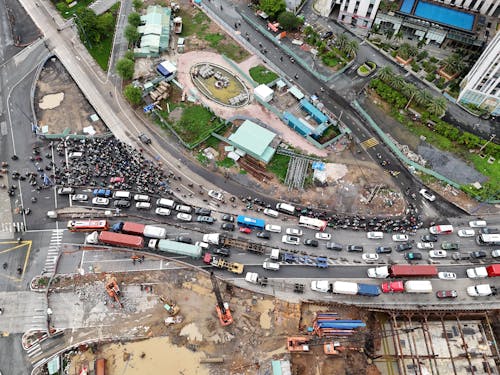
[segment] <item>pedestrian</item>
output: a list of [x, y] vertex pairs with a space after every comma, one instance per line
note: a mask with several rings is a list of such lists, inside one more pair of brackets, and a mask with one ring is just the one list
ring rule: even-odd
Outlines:
[[237, 29], [238, 27], [237, 23], [235, 21], [234, 26], [234, 28]]
[[283, 56], [280, 56], [280, 61], [283, 62]]
[[297, 80], [299, 78], [298, 74], [295, 74], [294, 78]]

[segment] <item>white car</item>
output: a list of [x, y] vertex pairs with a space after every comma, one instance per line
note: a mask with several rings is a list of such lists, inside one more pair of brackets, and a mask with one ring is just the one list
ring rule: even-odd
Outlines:
[[491, 256], [492, 258], [496, 258], [500, 257], [500, 249], [495, 249], [497, 250], [492, 250], [491, 252]]
[[136, 208], [142, 210], [149, 210], [151, 207], [151, 203], [147, 202], [137, 202], [135, 205]]
[[460, 237], [473, 237], [475, 235], [475, 231], [472, 229], [462, 229], [458, 231], [457, 234]]
[[147, 195], [139, 194], [135, 194], [134, 197], [134, 201], [139, 202], [148, 202], [150, 201], [150, 197]]
[[162, 216], [169, 216], [171, 212], [169, 209], [165, 208], [158, 207], [155, 211], [156, 214]]
[[442, 280], [456, 280], [456, 273], [450, 272], [438, 272], [438, 278]]
[[362, 260], [366, 262], [370, 262], [377, 261], [379, 259], [379, 255], [375, 253], [364, 253], [362, 256]]
[[469, 222], [469, 226], [472, 228], [478, 228], [485, 227], [487, 226], [487, 222], [483, 220], [474, 220], [476, 221], [471, 221]]
[[296, 236], [301, 236], [303, 235], [303, 231], [299, 229], [293, 228], [287, 228], [286, 230], [286, 234]]
[[383, 239], [383, 232], [374, 231], [372, 232], [367, 232], [367, 234], [366, 234], [368, 239]]
[[434, 248], [434, 244], [431, 242], [421, 242], [417, 243], [417, 248], [420, 249], [432, 249]]
[[266, 224], [265, 229], [266, 231], [271, 232], [277, 233], [281, 233], [282, 229], [281, 226], [277, 225], [270, 224]]
[[192, 215], [184, 213], [178, 213], [176, 217], [177, 217], [178, 220], [185, 221], [191, 221], [192, 219]]
[[424, 198], [432, 202], [435, 201], [436, 197], [432, 193], [425, 189], [421, 189], [419, 192]]
[[92, 200], [92, 204], [95, 205], [104, 206], [108, 206], [110, 202], [108, 198], [98, 197], [94, 197]]
[[433, 250], [429, 251], [429, 257], [432, 258], [444, 258], [447, 256], [447, 252], [444, 250]]
[[223, 200], [223, 194], [221, 192], [213, 190], [209, 190], [208, 193], [209, 196], [214, 199], [221, 201]]
[[395, 234], [393, 235], [392, 236], [392, 240], [396, 242], [405, 242], [409, 240], [409, 239], [408, 235], [404, 234]]
[[299, 245], [300, 243], [300, 238], [295, 236], [285, 235], [283, 236], [282, 237], [282, 242], [288, 244]]
[[88, 199], [88, 195], [84, 194], [74, 194], [76, 195], [72, 195], [71, 198], [74, 201], [87, 201]]
[[315, 238], [319, 240], [327, 240], [327, 241], [331, 239], [331, 234], [322, 232], [319, 232], [315, 234]]

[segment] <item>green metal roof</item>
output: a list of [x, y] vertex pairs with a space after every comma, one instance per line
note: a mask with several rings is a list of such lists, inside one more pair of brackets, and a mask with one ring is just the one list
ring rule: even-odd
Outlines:
[[246, 119], [241, 126], [228, 138], [234, 146], [245, 151], [252, 156], [265, 162], [269, 162], [274, 154], [276, 150], [269, 146], [275, 137], [276, 134]]
[[141, 16], [141, 21], [145, 24], [138, 27], [138, 31], [141, 35], [141, 46], [140, 50], [144, 52], [148, 50], [153, 54], [157, 54], [162, 51], [168, 49], [170, 33], [170, 23], [171, 9], [166, 7], [156, 6], [149, 6], [145, 15]]

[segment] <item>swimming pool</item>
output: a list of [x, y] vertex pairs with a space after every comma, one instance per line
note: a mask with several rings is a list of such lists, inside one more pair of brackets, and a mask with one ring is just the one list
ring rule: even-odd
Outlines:
[[403, 4], [401, 5], [400, 12], [407, 13], [407, 14], [411, 13], [411, 11], [416, 0], [404, 0]]

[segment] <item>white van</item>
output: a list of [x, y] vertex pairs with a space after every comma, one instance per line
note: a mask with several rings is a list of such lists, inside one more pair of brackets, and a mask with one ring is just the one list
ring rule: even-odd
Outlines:
[[173, 200], [164, 198], [161, 198], [156, 201], [156, 205], [159, 207], [169, 208], [173, 208], [175, 207], [175, 203]]
[[70, 154], [69, 152], [68, 158], [73, 159], [81, 158], [83, 155], [83, 153], [81, 152], [71, 152]]
[[267, 208], [263, 210], [263, 213], [268, 216], [276, 218], [280, 215], [279, 214], [277, 211]]
[[195, 242], [195, 246], [198, 246], [205, 250], [208, 250], [210, 246], [208, 243], [200, 241], [196, 241], [198, 242]]
[[131, 193], [128, 191], [115, 191], [113, 194], [113, 198], [115, 199], [119, 199], [130, 200], [131, 198]]
[[191, 213], [192, 209], [192, 207], [191, 206], [183, 205], [177, 205], [175, 208], [176, 211], [186, 213]]
[[485, 227], [487, 226], [487, 222], [483, 220], [474, 220], [476, 221], [471, 221], [469, 222], [469, 226], [473, 228], [478, 228]]
[[295, 207], [289, 204], [283, 203], [277, 203], [276, 206], [276, 210], [287, 213], [293, 215], [295, 212]]
[[370, 239], [383, 239], [383, 232], [374, 231], [372, 232], [367, 232], [367, 238]]
[[282, 229], [279, 225], [268, 224], [265, 226], [265, 230], [271, 232], [277, 233], [281, 233]]
[[263, 262], [263, 268], [266, 269], [270, 270], [277, 271], [280, 269], [280, 265], [281, 264], [268, 261], [264, 261], [266, 262]]
[[148, 195], [136, 194], [134, 196], [134, 200], [138, 202], [148, 202], [150, 201], [150, 197]]
[[151, 203], [147, 202], [137, 202], [135, 206], [138, 209], [149, 210], [151, 207]]

